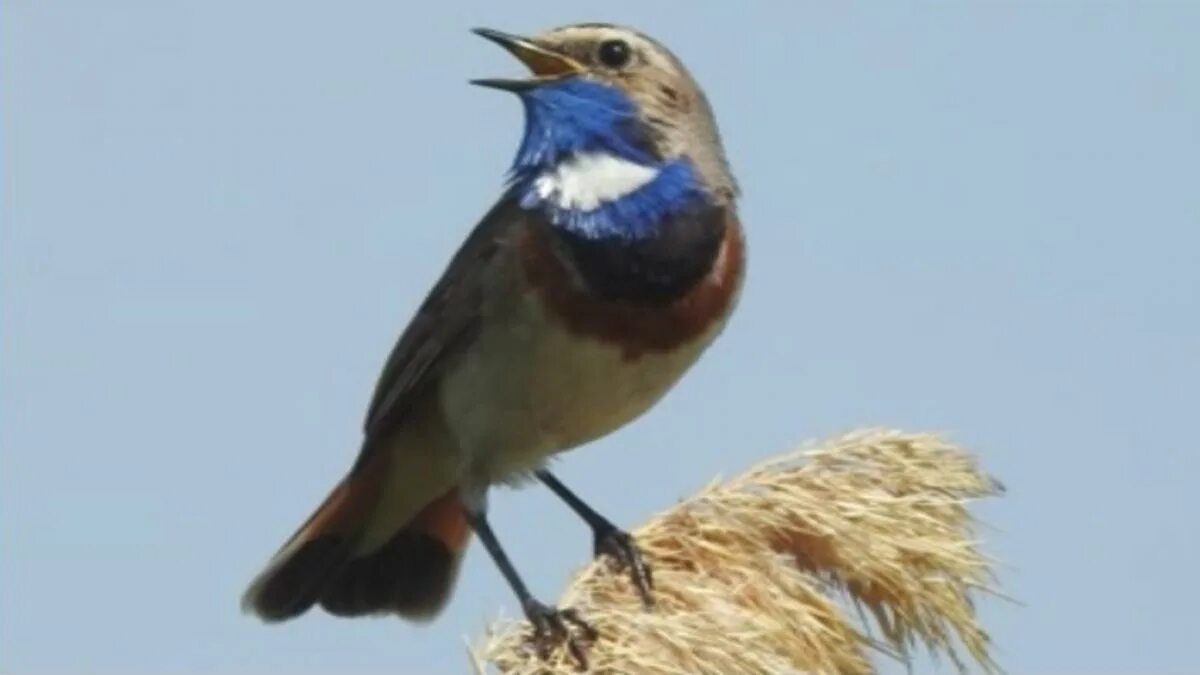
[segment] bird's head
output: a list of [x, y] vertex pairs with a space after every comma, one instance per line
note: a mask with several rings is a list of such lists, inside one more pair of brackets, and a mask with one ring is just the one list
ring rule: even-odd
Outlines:
[[701, 198], [719, 204], [731, 203], [736, 193], [708, 102], [682, 63], [661, 44], [634, 30], [613, 25], [591, 23], [559, 27], [528, 38], [488, 29], [475, 29], [476, 33], [506, 48], [531, 70], [528, 78], [474, 80], [475, 84], [515, 92], [527, 110], [525, 133], [512, 168], [515, 183], [527, 182], [526, 203], [544, 201], [556, 208], [560, 218], [572, 219], [624, 196], [657, 178], [655, 201]]

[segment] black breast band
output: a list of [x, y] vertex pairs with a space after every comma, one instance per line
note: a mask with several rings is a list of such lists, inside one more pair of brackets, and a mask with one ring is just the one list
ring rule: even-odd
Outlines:
[[650, 305], [667, 305], [685, 295], [711, 271], [727, 228], [725, 208], [706, 205], [689, 209], [670, 217], [659, 225], [654, 236], [638, 239], [615, 237], [590, 239], [561, 228], [552, 228], [561, 247], [561, 251], [576, 270], [589, 291], [607, 300]]

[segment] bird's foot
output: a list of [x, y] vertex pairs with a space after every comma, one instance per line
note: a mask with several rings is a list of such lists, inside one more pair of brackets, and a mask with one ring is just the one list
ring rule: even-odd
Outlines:
[[588, 669], [587, 648], [598, 638], [598, 632], [578, 615], [575, 609], [550, 607], [532, 598], [525, 603], [523, 610], [534, 629], [533, 640], [540, 658], [546, 659], [554, 648], [565, 643], [569, 652], [576, 661], [580, 672]]
[[610, 529], [597, 530], [595, 536], [595, 557], [605, 556], [613, 560], [619, 569], [628, 569], [633, 584], [637, 589], [647, 611], [653, 607], [653, 581], [650, 567], [646, 564], [636, 543], [629, 533], [614, 527]]

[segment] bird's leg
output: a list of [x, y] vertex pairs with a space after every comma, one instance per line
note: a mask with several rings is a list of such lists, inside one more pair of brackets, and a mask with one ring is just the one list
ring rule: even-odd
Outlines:
[[546, 659], [551, 648], [565, 642], [570, 653], [576, 660], [581, 671], [588, 668], [585, 645], [597, 639], [597, 631], [579, 617], [575, 610], [569, 608], [561, 609], [546, 605], [534, 598], [507, 556], [490, 526], [485, 513], [467, 512], [468, 522], [515, 593], [527, 618], [534, 627], [534, 639], [541, 657]]
[[557, 495], [592, 528], [594, 537], [594, 552], [597, 557], [604, 555], [615, 561], [621, 568], [629, 570], [632, 581], [647, 609], [653, 606], [652, 591], [653, 587], [651, 571], [644, 561], [636, 543], [628, 532], [620, 529], [585, 503], [552, 474], [546, 470], [540, 470], [536, 474], [539, 479]]

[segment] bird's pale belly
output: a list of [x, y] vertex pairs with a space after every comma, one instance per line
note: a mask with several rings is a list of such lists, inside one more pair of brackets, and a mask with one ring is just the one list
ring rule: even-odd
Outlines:
[[464, 469], [473, 479], [490, 483], [518, 480], [541, 465], [548, 456], [605, 435], [645, 412], [667, 392], [717, 334], [720, 322], [690, 343], [666, 353], [652, 352], [629, 358], [618, 345], [570, 333], [546, 315], [539, 302], [527, 296], [504, 319], [485, 326], [476, 346], [449, 373], [442, 390], [443, 410], [464, 454]]

